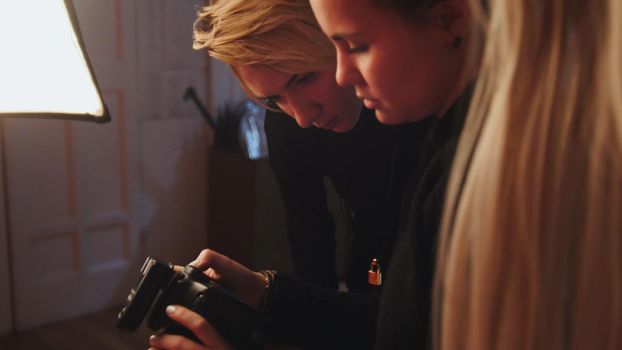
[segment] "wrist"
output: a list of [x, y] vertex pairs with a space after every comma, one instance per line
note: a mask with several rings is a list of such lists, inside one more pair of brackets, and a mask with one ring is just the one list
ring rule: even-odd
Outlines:
[[273, 285], [277, 272], [273, 270], [262, 270], [258, 272], [262, 275], [263, 287], [263, 293], [259, 303], [258, 309], [261, 313], [265, 311], [269, 304], [271, 294]]

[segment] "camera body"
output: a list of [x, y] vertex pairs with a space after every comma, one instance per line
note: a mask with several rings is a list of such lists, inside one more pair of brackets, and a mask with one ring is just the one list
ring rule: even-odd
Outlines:
[[117, 328], [131, 332], [135, 331], [145, 318], [148, 327], [155, 331], [161, 330], [165, 333], [181, 335], [200, 343], [194, 334], [169, 318], [166, 314], [165, 309], [168, 305], [180, 305], [188, 308], [206, 318], [215, 329], [228, 341], [237, 348], [252, 348], [254, 343], [252, 336], [253, 329], [257, 321], [257, 313], [201, 271], [189, 265], [185, 266], [184, 270], [180, 272], [174, 272], [172, 264], [165, 264], [152, 257], [148, 257], [140, 271], [140, 277], [136, 287], [132, 289], [123, 308], [118, 315]]

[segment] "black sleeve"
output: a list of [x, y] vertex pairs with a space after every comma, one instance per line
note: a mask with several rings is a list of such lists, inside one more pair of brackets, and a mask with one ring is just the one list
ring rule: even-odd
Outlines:
[[327, 288], [337, 289], [335, 226], [333, 218], [327, 208], [323, 174], [322, 135], [318, 129], [301, 129], [294, 120], [283, 114], [268, 111], [266, 114], [265, 127], [269, 150], [270, 164], [279, 186], [286, 211], [287, 227], [290, 250], [296, 274], [305, 281]]
[[378, 295], [373, 293], [346, 293], [323, 289], [311, 286], [299, 280], [281, 274], [277, 274], [272, 286], [259, 334], [264, 341], [271, 343], [292, 346], [302, 349], [372, 349], [375, 341], [375, 331], [379, 299]]

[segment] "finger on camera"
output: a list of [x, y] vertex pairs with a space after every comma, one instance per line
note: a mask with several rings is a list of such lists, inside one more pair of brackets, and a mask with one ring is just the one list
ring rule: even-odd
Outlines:
[[205, 318], [191, 310], [181, 306], [174, 305], [166, 308], [166, 311], [170, 318], [179, 323], [183, 326], [191, 330], [197, 337], [200, 340], [207, 346], [215, 346], [223, 343], [221, 336]]
[[[207, 268], [209, 269], [203, 271], [206, 275], [212, 279], [216, 280], [220, 280], [221, 279], [221, 275], [219, 274], [211, 268]], [[183, 272], [185, 268], [184, 266], [176, 265], [173, 266], [173, 271], [179, 273]]]
[[231, 271], [237, 268], [240, 264], [229, 258], [228, 257], [210, 249], [204, 249], [194, 261], [189, 264], [194, 267], [201, 270], [206, 270], [211, 268], [220, 274], [224, 272]]
[[203, 249], [195, 259], [191, 262], [189, 264], [198, 269], [205, 270], [211, 266], [213, 262], [215, 256], [220, 254], [210, 249]]

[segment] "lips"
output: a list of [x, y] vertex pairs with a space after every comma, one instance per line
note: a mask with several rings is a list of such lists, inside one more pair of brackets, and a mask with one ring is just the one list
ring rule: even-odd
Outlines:
[[363, 100], [363, 103], [367, 109], [376, 109], [380, 105], [379, 100], [369, 97], [358, 92], [357, 91], [356, 95], [359, 99]]
[[379, 101], [374, 99], [369, 99], [365, 98], [364, 100], [363, 98], [363, 103], [367, 109], [377, 109], [379, 105]]

